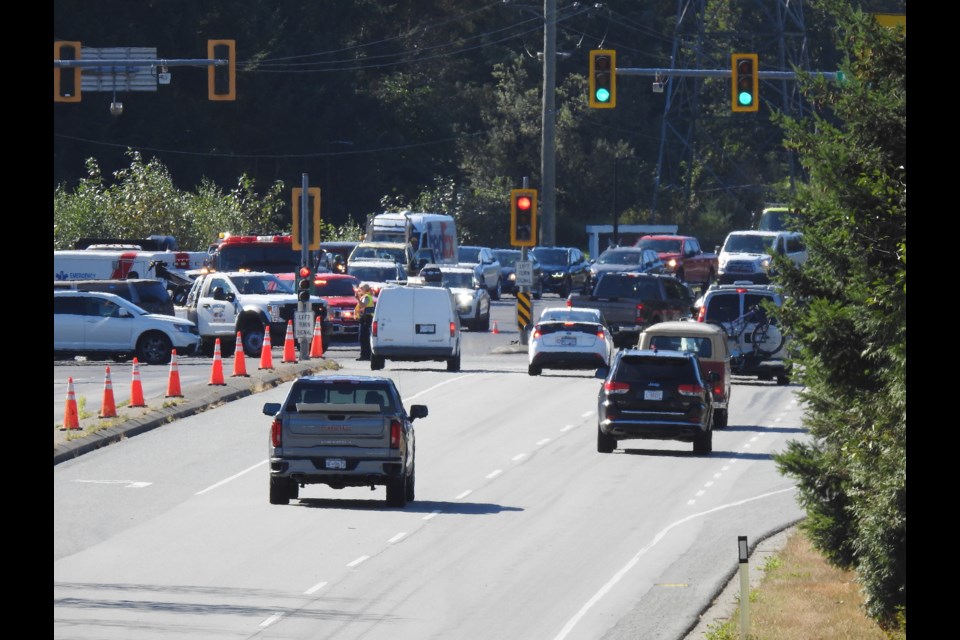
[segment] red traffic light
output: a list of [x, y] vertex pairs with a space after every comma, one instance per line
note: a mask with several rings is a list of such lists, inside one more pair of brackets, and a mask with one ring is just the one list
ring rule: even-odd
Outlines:
[[519, 196], [516, 201], [516, 206], [518, 210], [525, 211], [529, 211], [532, 205], [532, 199], [528, 196]]
[[298, 273], [300, 278], [309, 278], [311, 274], [310, 268], [306, 266], [300, 266]]

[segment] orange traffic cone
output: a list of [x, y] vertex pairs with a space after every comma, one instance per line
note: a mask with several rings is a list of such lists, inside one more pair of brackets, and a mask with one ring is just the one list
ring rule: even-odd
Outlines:
[[117, 415], [109, 365], [106, 370], [102, 406], [99, 418], [110, 418], [117, 417]]
[[499, 331], [496, 319], [493, 324], [492, 334], [499, 334]]
[[77, 404], [72, 377], [68, 377], [66, 405], [62, 430], [69, 430], [80, 429]]
[[178, 370], [176, 349], [172, 349], [171, 356], [168, 383], [166, 397], [183, 397], [181, 390], [179, 374]]
[[134, 356], [132, 363], [132, 379], [130, 407], [145, 407], [147, 406], [144, 399], [142, 383], [140, 376], [138, 359]]
[[282, 362], [285, 363], [294, 363], [297, 361], [295, 348], [295, 344], [292, 321], [288, 320], [287, 330], [286, 332]]
[[263, 341], [259, 369], [273, 369], [272, 348], [270, 337], [269, 328], [265, 328], [264, 338]]
[[322, 323], [320, 317], [316, 318], [314, 332], [309, 355], [310, 358], [319, 358], [323, 357], [324, 349], [323, 351], [322, 334]]
[[245, 354], [243, 350], [241, 334], [238, 330], [236, 340], [236, 345], [234, 353], [234, 363], [232, 377], [249, 377], [246, 369], [245, 360]]
[[223, 371], [221, 354], [220, 339], [216, 337], [211, 374], [208, 385], [225, 385]]

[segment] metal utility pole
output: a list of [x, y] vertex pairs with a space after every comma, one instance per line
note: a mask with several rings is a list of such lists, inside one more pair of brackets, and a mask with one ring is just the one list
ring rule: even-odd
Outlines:
[[539, 244], [543, 246], [554, 246], [556, 242], [555, 191], [555, 91], [556, 57], [556, 0], [544, 0], [544, 38], [543, 71], [541, 173], [540, 221], [541, 219]]

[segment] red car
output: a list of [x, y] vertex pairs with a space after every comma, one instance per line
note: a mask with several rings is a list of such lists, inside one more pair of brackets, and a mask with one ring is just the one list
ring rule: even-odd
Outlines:
[[[332, 337], [340, 336], [354, 338], [359, 338], [359, 323], [355, 315], [355, 307], [357, 303], [356, 290], [360, 284], [360, 280], [352, 275], [325, 272], [314, 274], [314, 294], [326, 300], [328, 306], [327, 319], [330, 323], [332, 328]], [[278, 274], [279, 279], [295, 281], [295, 274]]]

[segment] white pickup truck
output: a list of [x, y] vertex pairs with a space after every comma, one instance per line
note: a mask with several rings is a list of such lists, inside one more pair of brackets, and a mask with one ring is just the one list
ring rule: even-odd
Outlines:
[[[228, 357], [234, 353], [237, 333], [240, 332], [245, 356], [260, 357], [265, 333], [269, 329], [272, 346], [282, 346], [285, 340], [288, 321], [293, 321], [298, 307], [298, 299], [291, 282], [281, 280], [272, 273], [242, 271], [238, 272], [216, 272], [202, 273], [196, 277], [183, 305], [175, 305], [175, 316], [192, 320], [197, 326], [201, 336], [201, 353], [213, 354], [216, 338], [220, 339], [222, 356]], [[327, 319], [327, 303], [319, 296], [311, 296], [310, 300], [315, 316], [321, 318], [324, 340], [330, 335], [331, 328]]]

